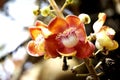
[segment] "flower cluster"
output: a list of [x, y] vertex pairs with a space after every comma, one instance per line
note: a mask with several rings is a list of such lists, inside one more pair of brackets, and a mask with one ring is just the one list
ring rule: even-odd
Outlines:
[[[85, 61], [76, 67], [72, 69], [74, 70], [73, 71], [78, 67], [85, 63], [87, 67], [89, 72], [87, 75], [93, 74], [92, 75], [94, 80], [99, 80], [98, 75], [99, 75], [103, 72], [97, 74], [96, 70], [96, 66], [99, 67], [100, 63], [98, 62], [99, 63], [94, 67], [91, 63], [91, 61], [89, 57], [94, 56], [101, 51], [104, 55], [108, 55], [109, 51], [111, 51], [117, 49], [119, 45], [117, 41], [114, 40], [115, 33], [116, 33], [114, 29], [109, 27], [109, 26], [104, 25], [104, 24], [106, 20], [106, 14], [104, 13], [99, 13], [98, 15], [98, 19], [93, 25], [93, 27], [94, 33], [92, 33], [88, 36], [87, 36], [85, 28], [85, 24], [89, 24], [91, 21], [89, 15], [85, 14], [80, 14], [79, 16], [73, 15], [67, 15], [65, 18], [62, 12], [67, 5], [73, 3], [73, 0], [66, 0], [64, 4], [60, 10], [54, 0], [47, 0], [50, 2], [50, 6], [47, 7], [40, 10], [34, 11], [35, 15], [39, 15], [40, 12], [42, 16], [46, 17], [51, 15], [54, 18], [50, 20], [48, 24], [45, 24], [41, 21], [36, 21], [34, 26], [30, 27], [29, 29], [32, 40], [27, 44], [27, 53], [33, 56], [44, 56], [45, 59], [52, 58], [61, 57], [61, 56], [65, 57], [63, 59], [64, 64], [63, 65], [63, 70], [67, 70], [68, 69], [67, 60], [66, 62], [67, 57], [75, 56], [76, 57]], [[96, 41], [94, 42], [96, 43], [92, 43], [92, 40]], [[53, 10], [50, 9], [51, 6]], [[94, 51], [99, 50], [96, 52]], [[54, 13], [54, 14], [52, 13], [53, 11]]]
[[[87, 39], [86, 31], [85, 28], [85, 24], [88, 23], [86, 24], [90, 23], [90, 19], [88, 15], [87, 15], [87, 19], [86, 17], [85, 14], [80, 14], [79, 17], [74, 15], [69, 15], [65, 17], [67, 18], [56, 17], [51, 20], [48, 25], [45, 24], [41, 21], [36, 21], [35, 25], [34, 26], [29, 28], [30, 33], [33, 40], [28, 43], [27, 48], [28, 53], [33, 56], [40, 56], [44, 55], [45, 58], [53, 58], [61, 56], [75, 56], [81, 59], [84, 58], [90, 57], [94, 51], [95, 49], [95, 47], [100, 50], [102, 51], [106, 51], [107, 52], [103, 54], [107, 55], [108, 53], [108, 51], [114, 50], [118, 48], [118, 44], [117, 41], [113, 40], [115, 33], [114, 29], [111, 28], [107, 26], [103, 25], [106, 19], [106, 14], [104, 13], [99, 13], [98, 18], [98, 19], [93, 25], [94, 35], [96, 42], [95, 40], [95, 45]], [[86, 18], [87, 20], [87, 22], [86, 22]]]
[[84, 24], [83, 23], [80, 19], [80, 18], [74, 15], [69, 15], [65, 18], [55, 17], [55, 18], [51, 20], [49, 24], [47, 25], [40, 21], [38, 21], [36, 22], [34, 27], [32, 27], [29, 29], [31, 34], [31, 36], [33, 40], [28, 43], [27, 49], [29, 54], [33, 56], [40, 56], [44, 55], [46, 59], [47, 58], [54, 58], [62, 55], [63, 56], [77, 56], [79, 58], [86, 58], [92, 55], [92, 54], [95, 49], [95, 48], [94, 44], [87, 40], [87, 37]]

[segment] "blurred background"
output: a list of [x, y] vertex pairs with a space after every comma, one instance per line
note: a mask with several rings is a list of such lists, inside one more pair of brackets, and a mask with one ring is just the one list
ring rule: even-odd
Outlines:
[[[31, 39], [28, 29], [30, 27], [34, 24], [35, 20], [41, 20], [47, 24], [49, 22], [50, 18], [51, 17], [46, 18], [40, 15], [37, 18], [33, 13], [33, 11], [37, 5], [41, 8], [42, 8], [49, 5], [48, 0], [0, 0], [0, 80], [86, 80], [85, 78], [77, 77], [75, 75], [70, 69], [74, 66], [79, 64], [83, 61], [78, 60], [75, 58], [68, 60], [69, 70], [65, 71], [62, 71], [62, 65], [63, 63], [61, 58], [50, 59], [48, 60], [43, 60], [43, 57], [33, 57], [28, 55], [26, 51], [26, 45]], [[91, 23], [87, 25], [86, 30], [88, 36], [92, 31], [93, 33], [92, 27], [93, 23], [97, 20], [97, 16], [99, 12], [105, 12], [107, 15], [107, 19], [105, 23], [105, 25], [107, 25], [111, 27], [116, 30], [115, 41], [116, 39], [120, 45], [120, 36], [119, 38], [120, 32], [120, 0], [74, 0], [75, 2], [74, 4], [70, 5], [68, 5], [64, 11], [65, 16], [66, 15], [71, 14], [78, 15], [81, 13], [85, 13], [90, 15], [91, 19]], [[118, 80], [120, 75], [120, 46], [117, 50], [113, 51], [110, 52], [110, 55], [106, 56], [99, 54], [95, 60], [98, 61], [104, 58], [103, 62], [100, 68], [104, 73], [101, 77], [100, 75], [100, 80]], [[55, 0], [59, 7], [61, 7], [65, 1], [66, 0]], [[78, 72], [81, 73], [87, 73], [85, 66], [82, 66], [82, 68], [80, 68]]]

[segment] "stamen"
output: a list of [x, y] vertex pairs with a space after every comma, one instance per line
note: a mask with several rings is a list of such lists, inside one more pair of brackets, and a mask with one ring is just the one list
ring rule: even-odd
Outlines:
[[61, 41], [65, 47], [71, 48], [77, 45], [77, 44], [79, 40], [77, 36], [75, 30], [76, 32], [76, 28], [70, 28], [66, 30], [62, 33], [58, 34], [56, 38], [57, 40], [61, 40]]
[[62, 38], [62, 42], [64, 45], [65, 46], [69, 48], [74, 47], [76, 44], [77, 46], [78, 41], [79, 41], [76, 35], [74, 34], [69, 34], [71, 35], [67, 35], [69, 36], [65, 38]]

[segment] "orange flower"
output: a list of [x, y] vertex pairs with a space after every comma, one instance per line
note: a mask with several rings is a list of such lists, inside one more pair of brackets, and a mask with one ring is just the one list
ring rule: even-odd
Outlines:
[[38, 56], [45, 55], [45, 57], [51, 57], [53, 58], [61, 55], [64, 56], [77, 56], [79, 58], [85, 58], [90, 56], [93, 52], [95, 48], [93, 44], [87, 40], [86, 36], [87, 37], [84, 25], [77, 16], [71, 15], [70, 15], [65, 18], [56, 17], [52, 20], [50, 22], [47, 27], [44, 23], [43, 23], [39, 21], [37, 24], [35, 28], [30, 28], [30, 32], [32, 36], [33, 40], [28, 43], [28, 47], [27, 47], [29, 54], [33, 54]]

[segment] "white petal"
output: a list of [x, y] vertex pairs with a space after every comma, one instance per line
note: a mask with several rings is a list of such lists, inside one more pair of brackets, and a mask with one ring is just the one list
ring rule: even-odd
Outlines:
[[68, 38], [64, 38], [63, 37], [62, 42], [64, 45], [65, 46], [69, 48], [74, 47], [76, 44], [77, 46], [78, 41], [79, 41], [77, 37], [75, 35], [72, 35], [68, 36]]

